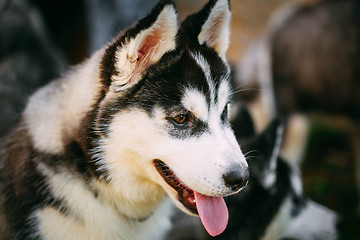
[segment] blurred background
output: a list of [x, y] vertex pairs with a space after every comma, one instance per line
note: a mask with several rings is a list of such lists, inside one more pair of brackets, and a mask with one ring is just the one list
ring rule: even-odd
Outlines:
[[[51, 56], [51, 61], [46, 58], [42, 63], [50, 73], [42, 76], [43, 80], [38, 82], [29, 80], [26, 93], [15, 93], [22, 96], [23, 100], [15, 103], [13, 99], [6, 98], [6, 89], [15, 82], [8, 83], [0, 82], [0, 118], [9, 118], [13, 120], [2, 122], [0, 133], [5, 134], [8, 128], [14, 125], [27, 98], [36, 88], [46, 83], [48, 78], [57, 76], [62, 73], [71, 65], [78, 64], [93, 52], [101, 47], [136, 20], [146, 15], [157, 2], [157, 0], [120, 0], [116, 1], [92, 0], [65, 0], [59, 1], [37, 0], [0, 0], [0, 77], [6, 76], [11, 67], [4, 68], [4, 62], [10, 51], [15, 51], [13, 47], [19, 39], [23, 39], [22, 34], [29, 34], [24, 29], [34, 28], [34, 32], [40, 32], [48, 47], [53, 49], [47, 55]], [[315, 116], [310, 119], [310, 132], [306, 137], [305, 150], [300, 159], [305, 194], [314, 200], [342, 214], [346, 222], [343, 239], [360, 239], [360, 223], [358, 206], [359, 200], [356, 183], [356, 155], [348, 129], [338, 128], [322, 119]], [[305, 4], [309, 6], [317, 4], [320, 0], [230, 0], [233, 14], [231, 40], [228, 56], [229, 62], [237, 72], [240, 64], [250, 46], [268, 33], [270, 17], [285, 5], [292, 4]], [[202, 0], [176, 0], [181, 18], [201, 8], [207, 1]], [[258, 85], [248, 91], [244, 88], [244, 94], [262, 91]], [[11, 41], [7, 41], [16, 30], [16, 26], [20, 29]], [[32, 42], [25, 49], [36, 48], [36, 44]], [[15, 110], [7, 109], [9, 105], [16, 106]]]

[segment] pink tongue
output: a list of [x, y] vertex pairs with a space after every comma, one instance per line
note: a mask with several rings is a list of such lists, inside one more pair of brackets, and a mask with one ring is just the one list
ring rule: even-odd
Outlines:
[[194, 192], [197, 209], [198, 212], [203, 225], [208, 233], [212, 236], [216, 236], [222, 233], [226, 228], [228, 221], [229, 216], [227, 207], [225, 202], [222, 197], [212, 197], [206, 196], [196, 192]]

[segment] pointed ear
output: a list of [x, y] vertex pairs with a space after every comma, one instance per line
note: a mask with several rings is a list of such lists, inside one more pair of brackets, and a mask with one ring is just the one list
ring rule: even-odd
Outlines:
[[104, 70], [102, 76], [103, 80], [116, 92], [124, 90], [134, 85], [140, 81], [149, 67], [159, 61], [165, 53], [174, 49], [176, 44], [175, 40], [178, 29], [177, 13], [173, 3], [169, 0], [162, 0], [155, 7], [149, 15], [141, 20], [134, 26], [118, 37], [106, 50], [102, 63], [102, 68], [109, 68]]
[[207, 11], [206, 19], [204, 23], [198, 36], [198, 40], [200, 44], [205, 44], [210, 47], [214, 49], [224, 59], [229, 45], [230, 31], [230, 22], [231, 18], [230, 5], [229, 0], [210, 0], [208, 4], [200, 11]]

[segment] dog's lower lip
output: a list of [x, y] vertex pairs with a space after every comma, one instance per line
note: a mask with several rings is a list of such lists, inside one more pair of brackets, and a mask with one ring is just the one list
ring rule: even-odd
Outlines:
[[153, 162], [155, 167], [167, 184], [177, 191], [178, 195], [178, 199], [190, 212], [194, 214], [198, 214], [195, 200], [194, 191], [189, 188], [183, 183], [180, 180], [175, 174], [163, 161], [156, 159]]

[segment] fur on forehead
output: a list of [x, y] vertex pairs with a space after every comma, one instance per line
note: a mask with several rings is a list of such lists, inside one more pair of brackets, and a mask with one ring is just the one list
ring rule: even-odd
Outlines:
[[219, 58], [206, 58], [198, 52], [199, 53], [192, 53], [190, 54], [203, 76], [204, 80], [204, 85], [197, 88], [192, 86], [185, 89], [182, 101], [183, 105], [190, 111], [196, 114], [201, 120], [205, 121], [208, 117], [208, 111], [212, 108], [216, 110], [220, 115], [223, 111], [223, 109], [228, 102], [230, 96], [229, 75], [229, 70], [227, 66], [221, 62], [215, 60], [219, 60]]

